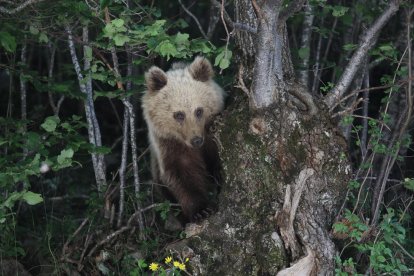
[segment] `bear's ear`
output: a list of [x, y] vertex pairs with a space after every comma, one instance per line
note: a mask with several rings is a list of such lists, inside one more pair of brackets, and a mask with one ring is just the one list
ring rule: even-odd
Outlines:
[[163, 70], [155, 66], [152, 66], [145, 75], [145, 77], [147, 88], [149, 92], [156, 92], [162, 89], [167, 83], [167, 76]]
[[189, 65], [188, 69], [191, 75], [194, 79], [199, 81], [204, 82], [208, 81], [213, 77], [214, 73], [211, 63], [206, 59], [203, 57], [199, 56], [195, 58], [195, 60]]

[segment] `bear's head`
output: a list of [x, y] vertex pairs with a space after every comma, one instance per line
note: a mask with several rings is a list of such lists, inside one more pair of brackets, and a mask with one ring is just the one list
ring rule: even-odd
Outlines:
[[147, 122], [150, 134], [160, 138], [172, 138], [184, 142], [187, 146], [198, 148], [203, 145], [206, 124], [211, 120], [212, 116], [222, 111], [224, 103], [223, 95], [223, 91], [212, 79], [214, 74], [212, 66], [208, 60], [202, 57], [197, 57], [191, 64], [187, 65], [180, 63], [175, 66], [170, 70], [166, 72], [155, 66], [151, 67], [145, 75], [147, 90], [143, 98], [142, 103], [145, 118]]

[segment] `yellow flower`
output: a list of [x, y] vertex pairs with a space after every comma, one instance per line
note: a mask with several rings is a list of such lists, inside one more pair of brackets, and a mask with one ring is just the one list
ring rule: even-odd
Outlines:
[[178, 267], [177, 268], [180, 266], [180, 262], [176, 261], [173, 262], [174, 267]]
[[165, 263], [167, 264], [171, 262], [172, 261], [172, 257], [170, 256], [169, 256], [165, 258]]
[[185, 262], [189, 262], [189, 258], [187, 257], [185, 260]]
[[176, 267], [180, 269], [181, 270], [185, 270], [186, 268], [185, 264], [183, 263], [177, 262], [179, 261], [174, 261], [173, 263], [174, 267]]
[[186, 269], [186, 265], [184, 263], [180, 263], [178, 268], [181, 270], [185, 270]]
[[157, 271], [159, 267], [160, 266], [156, 263], [151, 263], [149, 267], [150, 270], [153, 271]]

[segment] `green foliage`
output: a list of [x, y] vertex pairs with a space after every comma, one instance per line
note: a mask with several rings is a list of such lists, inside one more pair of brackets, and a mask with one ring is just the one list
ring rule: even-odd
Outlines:
[[[43, 201], [42, 195], [29, 190], [32, 182], [36, 182], [47, 172], [51, 170], [55, 172], [67, 167], [72, 166], [73, 162], [74, 153], [80, 150], [93, 150], [78, 132], [83, 129], [85, 125], [79, 116], [73, 116], [70, 120], [63, 122], [57, 116], [51, 116], [46, 118], [38, 130], [33, 130], [25, 132], [21, 128], [28, 122], [2, 118], [0, 116], [0, 128], [2, 134], [0, 136], [0, 151], [7, 154], [0, 156], [0, 189], [3, 191], [0, 196], [0, 230], [3, 236], [0, 243], [1, 253], [7, 256], [12, 256], [23, 252], [16, 247], [16, 242], [12, 237], [14, 236], [15, 214], [15, 204], [18, 202], [24, 202], [30, 205], [36, 205]], [[16, 185], [22, 185], [22, 190], [16, 190]]]
[[8, 32], [6, 31], [0, 31], [0, 43], [3, 48], [7, 51], [10, 52], [14, 52], [16, 49], [16, 41], [15, 37]]
[[[369, 266], [376, 274], [387, 273], [394, 275], [403, 275], [403, 273], [408, 272], [408, 268], [394, 252], [399, 249], [396, 244], [403, 245], [406, 241], [406, 234], [405, 229], [396, 218], [395, 212], [392, 208], [388, 208], [386, 213], [380, 223], [374, 240], [367, 239], [368, 235], [372, 233], [372, 229], [368, 228], [358, 217], [349, 210], [345, 210], [345, 221], [334, 224], [333, 229], [336, 234], [346, 234], [350, 240], [350, 244], [361, 253], [369, 256]], [[357, 265], [352, 258], [343, 261], [338, 256], [336, 260], [337, 266], [335, 271], [337, 275], [357, 275]], [[365, 240], [361, 240], [364, 235]]]

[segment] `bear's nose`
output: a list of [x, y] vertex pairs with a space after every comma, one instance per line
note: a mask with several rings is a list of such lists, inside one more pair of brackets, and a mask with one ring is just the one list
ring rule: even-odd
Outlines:
[[191, 139], [191, 143], [194, 147], [198, 148], [202, 146], [203, 142], [203, 138], [198, 136], [196, 136]]

